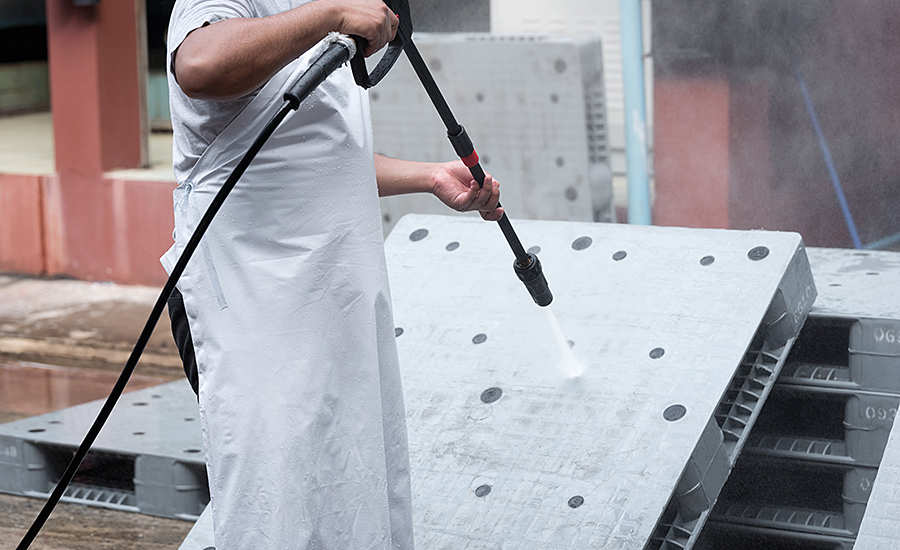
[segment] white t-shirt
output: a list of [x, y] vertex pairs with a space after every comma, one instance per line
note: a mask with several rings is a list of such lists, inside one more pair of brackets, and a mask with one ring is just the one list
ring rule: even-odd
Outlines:
[[198, 28], [225, 19], [239, 17], [262, 17], [277, 14], [299, 6], [311, 0], [177, 0], [171, 14], [167, 36], [167, 66], [170, 108], [173, 132], [173, 162], [176, 182], [182, 183], [205, 150], [214, 139], [256, 95], [256, 91], [236, 99], [225, 100], [191, 99], [181, 90], [173, 75], [174, 53], [189, 33]]

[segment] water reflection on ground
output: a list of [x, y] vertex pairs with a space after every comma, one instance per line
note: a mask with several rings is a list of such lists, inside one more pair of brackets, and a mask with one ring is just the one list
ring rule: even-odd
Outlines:
[[[66, 367], [14, 361], [0, 361], [0, 422], [5, 422], [29, 416], [38, 415], [105, 397], [112, 388], [119, 373], [108, 370]], [[167, 378], [140, 375], [134, 374], [125, 391], [131, 391], [167, 382]]]

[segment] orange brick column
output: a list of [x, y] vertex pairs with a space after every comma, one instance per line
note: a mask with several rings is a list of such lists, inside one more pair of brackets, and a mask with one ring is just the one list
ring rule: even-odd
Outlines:
[[50, 80], [57, 174], [55, 178], [48, 178], [45, 189], [45, 244], [47, 271], [95, 280], [114, 278], [115, 258], [115, 204], [111, 186], [103, 180], [103, 173], [110, 169], [139, 167], [146, 162], [146, 133], [142, 122], [144, 115], [143, 83], [139, 21], [141, 14], [138, 0], [105, 0], [94, 6], [75, 6], [71, 0], [46, 0]]

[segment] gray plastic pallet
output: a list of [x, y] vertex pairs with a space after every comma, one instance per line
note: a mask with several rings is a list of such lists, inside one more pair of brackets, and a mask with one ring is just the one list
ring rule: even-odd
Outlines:
[[[736, 544], [736, 540], [723, 541], [722, 534], [732, 531], [744, 537], [766, 536], [835, 544], [837, 548], [848, 546], [860, 532], [856, 548], [864, 548], [870, 536], [866, 531], [873, 518], [882, 518], [879, 528], [892, 542], [880, 548], [896, 548], [900, 527], [895, 508], [886, 514], [883, 503], [869, 495], [890, 470], [892, 459], [886, 447], [900, 398], [900, 297], [892, 289], [900, 288], [900, 254], [894, 253], [811, 248], [807, 250], [820, 294], [776, 385], [774, 399], [769, 400], [758, 429], [751, 434], [745, 454], [713, 514], [714, 529], [719, 535], [718, 544]], [[744, 484], [766, 483], [774, 471], [783, 472], [786, 465], [808, 478], [805, 485], [813, 489], [825, 485], [825, 477], [832, 476], [833, 498], [842, 503], [826, 510], [774, 504], [772, 495], [767, 496], [765, 505], [746, 495], [731, 501], [743, 491], [731, 487], [741, 478]], [[795, 419], [803, 418], [810, 433], [803, 434]], [[796, 499], [798, 489], [783, 498]], [[817, 411], [813, 416], [800, 411]]]
[[[644, 548], [668, 550], [693, 547], [726, 480], [741, 452], [765, 402], [772, 389], [787, 356], [794, 338], [790, 337], [784, 342], [778, 335], [778, 331], [771, 332], [765, 321], [758, 330], [751, 352], [741, 365], [719, 405], [712, 427], [720, 433], [721, 449], [715, 461], [710, 464], [704, 476], [693, 475], [690, 466], [681, 477], [674, 496], [657, 525], [653, 536]], [[779, 311], [781, 307], [776, 300], [774, 307], [770, 305], [770, 312]], [[766, 318], [779, 319], [778, 313], [769, 313]], [[698, 453], [696, 449], [691, 461], [695, 463]]]
[[[598, 36], [576, 38], [557, 35], [500, 35], [485, 33], [416, 33], [416, 44], [451, 107], [470, 133], [486, 170], [496, 176], [503, 187], [503, 204], [520, 218], [591, 221], [611, 221], [613, 204], [601, 43]], [[402, 58], [379, 86], [370, 91], [375, 152], [423, 161], [446, 161], [455, 157], [446, 135], [446, 131], [406, 58]], [[381, 201], [385, 229], [389, 231], [402, 215], [413, 212], [422, 214], [445, 213], [447, 208], [426, 193], [385, 197]]]
[[[900, 262], [900, 254], [891, 252], [855, 251], [828, 249], [811, 249], [810, 257], [823, 293], [813, 309], [813, 317], [848, 321], [850, 329], [849, 364], [831, 374], [820, 374], [819, 379], [830, 379], [831, 386], [857, 388], [895, 395], [900, 394]], [[854, 546], [855, 550], [894, 550], [900, 546], [900, 428], [895, 422], [885, 447]], [[888, 407], [882, 420], [894, 420], [897, 407]], [[879, 418], [883, 412], [874, 408], [861, 412]], [[830, 385], [820, 380], [819, 385]]]
[[[180, 381], [124, 394], [80, 470], [83, 481], [78, 477], [63, 497], [64, 501], [184, 519], [197, 519], [209, 499], [205, 466], [201, 452], [196, 400], [186, 381]], [[102, 405], [102, 401], [96, 401], [54, 412], [0, 425], [0, 492], [40, 497], [47, 496]]]
[[[756, 409], [765, 399], [792, 338], [797, 335], [816, 294], [800, 238], [795, 234], [684, 229], [562, 222], [516, 222], [526, 246], [538, 245], [555, 300], [552, 308], [587, 369], [583, 377], [568, 381], [559, 372], [560, 353], [553, 340], [545, 311], [536, 308], [512, 273], [512, 258], [496, 227], [479, 221], [437, 216], [406, 216], [398, 225], [386, 243], [397, 325], [404, 330], [398, 339], [408, 412], [417, 544], [423, 548], [642, 548], [649, 540], [670, 499], [692, 513], [713, 502], [730, 465], [720, 458], [737, 452]], [[703, 491], [677, 491], [692, 477]]]

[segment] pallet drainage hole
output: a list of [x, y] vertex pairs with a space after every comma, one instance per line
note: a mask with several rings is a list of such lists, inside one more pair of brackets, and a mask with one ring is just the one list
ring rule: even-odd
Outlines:
[[47, 431], [43, 428], [35, 428], [27, 430], [30, 433], [39, 433]]
[[152, 393], [151, 398], [157, 399], [162, 398], [162, 396], [158, 394], [153, 394]]
[[189, 422], [191, 422], [195, 420], [193, 417], [186, 417], [185, 416], [184, 421]]
[[530, 254], [533, 254], [538, 255], [541, 251], [541, 247], [536, 245], [531, 247], [526, 251]]
[[867, 272], [866, 275], [872, 276], [876, 276], [880, 274], [877, 272]]
[[575, 495], [568, 500], [568, 507], [575, 509], [581, 506], [584, 502], [584, 498], [579, 495]]
[[665, 420], [672, 422], [681, 419], [686, 413], [686, 407], [680, 404], [676, 404], [668, 407], [663, 411], [663, 416]]
[[501, 388], [497, 387], [490, 387], [482, 392], [480, 398], [482, 402], [488, 404], [493, 403], [500, 399], [503, 393]]
[[653, 348], [649, 353], [649, 357], [653, 359], [658, 359], [662, 357], [665, 353], [665, 352], [664, 348], [656, 347], [658, 348]]
[[623, 250], [619, 250], [612, 255], [612, 259], [615, 261], [620, 261], [626, 258], [627, 256], [627, 252]]
[[201, 452], [201, 450], [200, 449], [196, 449], [190, 448], [192, 449], [185, 449], [184, 452], [190, 454], [197, 454]]
[[570, 201], [574, 201], [578, 198], [578, 193], [576, 189], [572, 186], [568, 186], [565, 190], [564, 194], [566, 199]]
[[834, 287], [838, 287], [843, 286], [839, 283], [831, 283], [827, 286]]
[[770, 251], [767, 247], [763, 246], [758, 246], [751, 249], [748, 253], [748, 258], [754, 261], [759, 261], [767, 257]]
[[459, 242], [455, 241], [448, 243], [445, 248], [448, 251], [454, 251], [459, 248], [460, 244]]
[[700, 265], [704, 266], [708, 266], [714, 263], [715, 259], [714, 256], [708, 255], [700, 259]]
[[136, 402], [132, 404], [134, 405], [132, 406], [145, 406], [149, 404], [146, 402]]
[[477, 497], [482, 498], [486, 496], [490, 493], [492, 489], [490, 485], [485, 484], [477, 487], [474, 492]]
[[414, 231], [409, 235], [409, 239], [414, 242], [419, 241], [425, 238], [428, 234], [428, 230], [424, 228], [421, 228]]
[[575, 250], [582, 250], [586, 249], [591, 246], [592, 242], [591, 237], [587, 236], [581, 236], [573, 241], [571, 246]]
[[47, 423], [56, 425], [58, 424], [62, 424], [62, 421], [58, 420], [51, 420]]
[[146, 435], [145, 434], [145, 432], [139, 431], [135, 432], [133, 432], [133, 435], [138, 436]]
[[487, 339], [487, 338], [486, 334], [482, 333], [478, 333], [472, 338], [472, 342], [477, 345], [480, 344], [484, 343]]
[[404, 329], [401, 327], [395, 327], [395, 337], [399, 337], [400, 336], [404, 333]]

